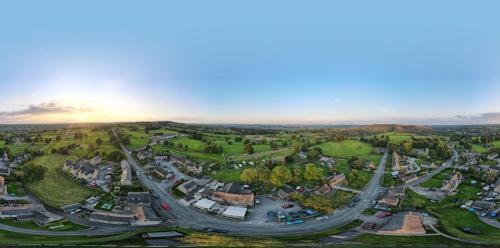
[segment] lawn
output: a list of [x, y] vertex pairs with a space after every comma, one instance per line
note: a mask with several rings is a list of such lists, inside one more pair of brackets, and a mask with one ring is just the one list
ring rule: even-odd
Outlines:
[[397, 143], [401, 143], [404, 141], [411, 141], [412, 139], [412, 137], [419, 138], [426, 137], [410, 133], [389, 132], [387, 132], [380, 135], [388, 136], [390, 140], [391, 141]]
[[21, 183], [17, 182], [12, 182], [14, 183], [8, 183], [7, 188], [8, 195], [9, 194], [13, 194], [17, 196], [24, 196], [25, 194], [25, 192]]
[[488, 152], [488, 149], [485, 147], [478, 144], [472, 144], [472, 150], [479, 153], [484, 153]]
[[499, 148], [500, 146], [500, 140], [497, 140], [492, 143], [495, 147]]
[[338, 190], [339, 191], [335, 192], [331, 199], [332, 201], [332, 207], [334, 208], [338, 208], [348, 203], [356, 194], [351, 192], [342, 191]]
[[369, 144], [358, 141], [352, 140], [346, 140], [341, 142], [328, 142], [315, 146], [321, 148], [324, 155], [339, 158], [346, 158], [348, 159], [354, 156], [356, 156], [361, 159], [372, 160], [376, 162], [380, 161], [381, 155], [372, 153], [373, 147]]
[[28, 190], [45, 203], [53, 207], [58, 207], [69, 204], [79, 202], [85, 199], [94, 192], [93, 190], [86, 188], [69, 178], [61, 174], [57, 169], [62, 167], [63, 163], [67, 160], [75, 160], [76, 156], [65, 156], [56, 154], [37, 157], [34, 161], [35, 164], [39, 164], [45, 166], [48, 170], [44, 179], [27, 185]]
[[210, 177], [219, 181], [226, 182], [239, 182], [240, 180], [240, 175], [242, 171], [242, 169], [231, 169], [227, 168], [229, 169], [223, 169], [216, 172], [216, 174], [211, 174], [209, 175]]
[[441, 188], [442, 184], [443, 186], [443, 181], [440, 179], [434, 177], [421, 184], [420, 186], [424, 188]]

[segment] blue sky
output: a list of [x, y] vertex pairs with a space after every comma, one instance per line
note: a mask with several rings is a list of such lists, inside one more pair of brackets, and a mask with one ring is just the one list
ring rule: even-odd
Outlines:
[[500, 123], [500, 18], [498, 1], [306, 1], [48, 1], [13, 1], [1, 4], [0, 13], [0, 123], [108, 121], [165, 120], [210, 123], [329, 123], [352, 124], [377, 123], [450, 124]]

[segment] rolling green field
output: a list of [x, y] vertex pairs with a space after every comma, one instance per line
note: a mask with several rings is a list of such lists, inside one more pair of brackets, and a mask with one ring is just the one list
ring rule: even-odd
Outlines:
[[29, 191], [45, 203], [53, 207], [59, 207], [67, 204], [76, 203], [86, 199], [86, 197], [95, 192], [82, 186], [71, 179], [59, 173], [57, 169], [62, 167], [63, 163], [67, 160], [76, 160], [76, 156], [65, 156], [56, 154], [37, 157], [34, 161], [35, 164], [39, 164], [45, 166], [48, 170], [44, 179], [27, 185]]
[[443, 180], [446, 180], [452, 175], [453, 171], [452, 169], [446, 169], [429, 180], [421, 184], [420, 186], [424, 188], [440, 188], [442, 185]]
[[412, 136], [416, 138], [426, 137], [410, 133], [405, 133], [391, 132], [387, 132], [380, 135], [388, 136], [390, 140], [391, 141], [397, 143], [401, 143], [404, 141], [410, 141], [412, 140]]

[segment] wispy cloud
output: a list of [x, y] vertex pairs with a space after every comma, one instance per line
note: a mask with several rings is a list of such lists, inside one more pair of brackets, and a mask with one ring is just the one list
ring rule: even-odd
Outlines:
[[26, 108], [20, 110], [10, 111], [6, 111], [0, 112], [0, 116], [11, 117], [30, 116], [34, 116], [47, 114], [70, 113], [88, 112], [92, 112], [92, 109], [88, 108], [78, 108], [70, 106], [66, 106], [59, 103], [55, 101], [48, 102], [42, 103], [36, 105], [34, 104], [30, 105]]

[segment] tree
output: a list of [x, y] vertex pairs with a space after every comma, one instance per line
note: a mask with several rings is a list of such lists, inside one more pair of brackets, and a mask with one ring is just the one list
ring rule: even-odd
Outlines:
[[253, 147], [251, 143], [246, 143], [244, 147], [244, 148], [243, 152], [247, 154], [253, 154], [254, 152], [254, 151]]
[[271, 150], [275, 150], [278, 149], [278, 144], [276, 142], [272, 141], [269, 143]]
[[311, 161], [315, 161], [319, 159], [319, 155], [320, 155], [319, 151], [315, 149], [311, 149], [313, 150], [310, 150], [307, 154], [309, 160]]
[[282, 187], [285, 184], [291, 182], [292, 178], [292, 174], [290, 169], [288, 167], [282, 166], [277, 166], [273, 168], [271, 175], [271, 182], [274, 186], [278, 187]]
[[30, 163], [22, 167], [23, 175], [23, 182], [28, 183], [30, 183], [38, 181], [43, 179], [47, 170], [47, 168], [43, 166]]
[[257, 174], [258, 180], [260, 183], [267, 184], [269, 183], [270, 177], [271, 172], [270, 171], [266, 166], [260, 165], [261, 166], [257, 166]]
[[106, 160], [117, 162], [118, 162], [124, 159], [126, 157], [119, 151], [112, 151], [111, 153], [106, 156]]
[[240, 178], [243, 182], [251, 184], [256, 183], [258, 180], [258, 170], [255, 168], [248, 168], [243, 170], [240, 176]]
[[130, 137], [128, 136], [126, 136], [122, 138], [121, 141], [123, 145], [129, 145], [130, 143]]
[[323, 177], [323, 168], [319, 167], [314, 164], [310, 163], [305, 166], [304, 176], [304, 180], [305, 179], [309, 181], [321, 181]]
[[96, 143], [98, 146], [102, 145], [103, 141], [101, 138], [97, 138]]
[[59, 136], [56, 136], [56, 140], [57, 142], [61, 141], [61, 136], [57, 135]]
[[352, 169], [350, 173], [351, 177], [353, 178], [357, 178], [359, 174], [359, 171], [355, 169]]
[[297, 184], [301, 182], [303, 178], [303, 167], [297, 164], [292, 167], [292, 177], [293, 175], [292, 182], [296, 184]]

